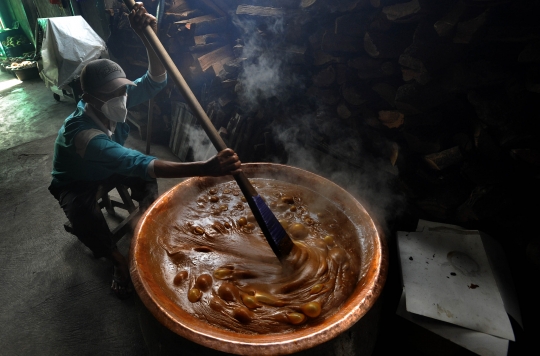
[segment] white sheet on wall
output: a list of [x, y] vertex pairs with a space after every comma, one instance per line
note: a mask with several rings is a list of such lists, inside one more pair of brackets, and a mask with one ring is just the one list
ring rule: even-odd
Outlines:
[[43, 63], [43, 69], [41, 74], [46, 77], [48, 81], [52, 83], [61, 89], [66, 88], [72, 80], [78, 77], [83, 68], [89, 61], [102, 57], [108, 57], [106, 45], [104, 41], [89, 25], [82, 16], [67, 16], [63, 17], [46, 18], [47, 25], [42, 45], [41, 52]]

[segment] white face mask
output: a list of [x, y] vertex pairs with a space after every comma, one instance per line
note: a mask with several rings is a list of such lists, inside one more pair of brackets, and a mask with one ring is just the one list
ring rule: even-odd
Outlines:
[[128, 110], [126, 109], [127, 95], [117, 97], [113, 98], [105, 102], [101, 107], [101, 112], [110, 120], [116, 122], [125, 122]]

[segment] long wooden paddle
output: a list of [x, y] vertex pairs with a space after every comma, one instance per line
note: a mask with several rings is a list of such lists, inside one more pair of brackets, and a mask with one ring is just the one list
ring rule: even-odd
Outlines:
[[[257, 192], [243, 172], [233, 176], [243, 193], [256, 220], [270, 246], [277, 257], [281, 261], [289, 254], [293, 246], [293, 242], [285, 230], [262, 198]], [[144, 30], [144, 35], [168, 72], [168, 76], [171, 77], [183, 96], [192, 112], [197, 118], [212, 143], [218, 152], [227, 148], [227, 146], [216, 130], [206, 113], [191, 90], [168, 53], [155, 33], [149, 25]], [[127, 7], [131, 10], [135, 4], [135, 0], [123, 0]]]

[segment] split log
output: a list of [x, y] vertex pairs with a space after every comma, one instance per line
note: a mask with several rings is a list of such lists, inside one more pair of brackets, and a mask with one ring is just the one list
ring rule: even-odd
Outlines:
[[409, 150], [416, 153], [425, 154], [437, 153], [440, 149], [440, 145], [439, 141], [437, 137], [426, 137], [411, 130], [406, 130], [408, 131], [403, 132], [403, 136], [408, 146]]
[[204, 15], [187, 19], [183, 20], [177, 21], [174, 23], [180, 26], [184, 26], [188, 29], [190, 29], [193, 24], [204, 22], [215, 19], [216, 17], [217, 16], [210, 14], [206, 14], [208, 15]]
[[280, 8], [267, 7], [248, 5], [238, 5], [236, 12], [237, 15], [255, 16], [260, 17], [282, 17], [289, 13], [286, 9]]
[[317, 66], [321, 66], [327, 64], [337, 63], [343, 61], [342, 57], [337, 57], [323, 51], [316, 51], [312, 54], [313, 64], [313, 65]]
[[333, 31], [333, 29], [328, 28], [318, 27], [310, 36], [309, 34], [308, 40], [312, 48], [317, 51], [321, 50], [322, 42], [324, 35], [327, 31]]
[[189, 51], [193, 53], [208, 53], [214, 50], [223, 46], [223, 43], [219, 43], [217, 42], [215, 43], [203, 44], [192, 46], [189, 47]]
[[473, 148], [472, 140], [471, 139], [467, 133], [461, 132], [456, 134], [452, 137], [452, 141], [459, 146], [460, 149], [462, 153], [470, 153]]
[[382, 11], [390, 21], [401, 23], [415, 22], [419, 20], [425, 16], [426, 12], [422, 8], [418, 0], [412, 0], [405, 3], [401, 3], [389, 6], [384, 7]]
[[370, 12], [362, 12], [358, 13], [354, 13], [345, 15], [338, 17], [335, 21], [335, 25], [334, 34], [339, 35], [345, 35], [352, 36], [363, 37], [364, 34], [367, 28], [366, 24], [368, 23], [368, 19], [372, 16]]
[[191, 10], [191, 6], [189, 5], [188, 1], [184, 0], [172, 0], [168, 1], [169, 6], [166, 11], [172, 13], [180, 13], [185, 12]]
[[164, 20], [163, 18], [164, 23], [175, 22], [192, 18], [198, 17], [203, 15], [202, 11], [198, 9], [192, 9], [194, 10], [190, 10], [182, 12], [177, 13], [173, 12], [165, 12], [164, 15]]
[[455, 146], [455, 147], [439, 152], [428, 155], [424, 157], [424, 159], [432, 169], [439, 171], [456, 164], [461, 162], [463, 159], [459, 146]]
[[226, 33], [229, 25], [229, 21], [227, 17], [221, 17], [217, 18], [204, 21], [200, 22], [195, 25], [194, 36], [209, 34], [214, 33]]
[[246, 59], [247, 58], [234, 58], [234, 59], [230, 61], [223, 64], [223, 66], [224, 70], [234, 75], [238, 75], [242, 67], [243, 63]]
[[226, 128], [222, 126], [221, 126], [218, 132], [219, 135], [223, 138], [228, 138], [228, 136], [229, 136]]
[[443, 42], [435, 30], [431, 21], [423, 21], [416, 27], [413, 38], [413, 43], [399, 56], [399, 63], [402, 67], [403, 79], [406, 81], [414, 80], [423, 85], [430, 81], [432, 77], [437, 77], [439, 71], [444, 70], [460, 60], [465, 55], [466, 51], [462, 46], [445, 41]]
[[236, 128], [236, 129], [231, 136], [231, 148], [240, 155], [241, 155], [240, 148], [242, 144], [242, 139], [247, 128], [247, 122], [249, 118], [250, 117], [246, 117], [241, 120]]
[[393, 75], [395, 72], [395, 66], [392, 62], [375, 59], [368, 57], [359, 57], [352, 59], [347, 62], [348, 66], [352, 68], [357, 69], [357, 74], [360, 79], [370, 79], [387, 77]]
[[470, 103], [475, 107], [478, 117], [482, 122], [491, 127], [496, 128], [502, 131], [510, 131], [510, 127], [513, 125], [514, 121], [518, 121], [518, 113], [510, 101], [504, 89], [498, 89], [489, 89], [470, 91], [467, 96]]
[[351, 68], [345, 64], [339, 63], [335, 65], [336, 79], [336, 83], [339, 85], [343, 84], [348, 81], [355, 76], [356, 72], [353, 68]]
[[527, 86], [527, 90], [534, 93], [540, 94], [540, 83], [528, 83]]
[[392, 166], [395, 166], [397, 161], [399, 157], [399, 147], [397, 143], [396, 142], [392, 142], [389, 148], [389, 154], [390, 164], [391, 162]]
[[464, 53], [463, 48], [457, 46], [452, 44], [438, 43], [414, 43], [405, 49], [404, 53], [399, 56], [399, 64], [404, 67], [402, 70], [404, 81], [414, 80], [423, 85], [430, 81], [433, 76], [439, 71], [448, 67], [463, 57]]
[[421, 210], [421, 215], [425, 216], [435, 221], [443, 221], [448, 220], [452, 218], [451, 214], [452, 214], [454, 208], [453, 204], [450, 204], [438, 197], [428, 197], [416, 201], [417, 209]]
[[364, 0], [306, 0], [300, 0], [300, 8], [311, 11], [318, 10], [327, 11], [332, 13], [337, 12], [344, 12], [351, 11], [355, 9], [359, 9], [363, 7], [364, 3], [368, 3]]
[[202, 3], [207, 7], [213, 11], [220, 17], [225, 17], [227, 16], [227, 12], [215, 4], [213, 0], [201, 0]]
[[379, 116], [378, 118], [380, 122], [384, 125], [389, 128], [397, 128], [403, 125], [404, 121], [404, 116], [401, 112], [394, 110], [390, 111], [379, 111]]
[[218, 102], [221, 107], [224, 108], [228, 105], [232, 103], [233, 103], [236, 98], [236, 95], [233, 93], [229, 91], [227, 92], [226, 92], [218, 98]]
[[356, 10], [360, 10], [364, 8], [369, 4], [368, 0], [308, 0], [300, 0], [300, 8], [308, 10], [325, 10], [332, 13], [337, 12], [346, 12]]
[[522, 50], [518, 57], [518, 62], [521, 63], [527, 63], [540, 62], [540, 42], [535, 42], [530, 44]]
[[456, 27], [456, 32], [453, 39], [453, 43], [463, 43], [467, 44], [479, 39], [483, 33], [482, 29], [485, 25], [488, 19], [488, 10], [487, 10], [475, 18], [467, 21], [459, 22]]
[[288, 63], [293, 64], [305, 64], [305, 58], [307, 47], [305, 46], [292, 45], [288, 45], [288, 46], [275, 49], [280, 52], [282, 52], [282, 56]]
[[369, 7], [369, 0], [340, 0], [342, 1], [332, 2], [330, 8], [331, 12], [350, 12], [365, 9]]
[[337, 111], [338, 117], [343, 118], [341, 119], [346, 119], [350, 117], [351, 117], [352, 113], [350, 109], [348, 107], [346, 103], [342, 102], [337, 106]]
[[412, 35], [407, 31], [401, 31], [394, 33], [383, 33], [368, 31], [364, 37], [364, 49], [372, 58], [398, 58], [409, 45], [412, 41]]
[[375, 92], [391, 106], [394, 107], [395, 105], [395, 98], [397, 90], [394, 86], [387, 83], [377, 83], [372, 86], [372, 90]]
[[186, 29], [193, 33], [193, 36], [197, 36], [215, 33], [225, 33], [229, 22], [226, 17], [222, 17], [216, 18], [215, 15], [209, 14], [185, 20], [175, 22], [175, 24], [179, 26], [179, 29]]
[[394, 5], [400, 3], [406, 2], [408, 0], [370, 0], [370, 2], [371, 6], [375, 8], [379, 8], [387, 6]]
[[540, 167], [540, 151], [533, 149], [512, 149], [510, 152], [511, 157], [518, 161], [523, 162], [535, 167]]
[[222, 88], [225, 89], [234, 88], [238, 82], [237, 79], [226, 79], [222, 81]]
[[307, 95], [316, 98], [320, 102], [325, 105], [336, 105], [341, 98], [337, 89], [333, 87], [329, 88], [320, 88], [315, 86], [311, 86], [307, 91]]
[[342, 52], [353, 53], [362, 52], [363, 48], [362, 39], [358, 37], [354, 36], [344, 35], [337, 35], [331, 31], [326, 31], [322, 37], [321, 46], [321, 50], [331, 52]]
[[396, 108], [406, 114], [416, 114], [428, 111], [452, 99], [453, 96], [448, 93], [439, 83], [435, 83], [432, 79], [428, 84], [423, 86], [415, 83], [402, 85], [397, 89], [396, 96]]
[[202, 71], [205, 72], [208, 68], [212, 67], [217, 75], [223, 68], [223, 64], [227, 62], [232, 60], [234, 57], [232, 52], [232, 48], [228, 45], [227, 45], [206, 54], [198, 58], [198, 62], [200, 66]]
[[245, 47], [241, 44], [237, 43], [233, 48], [233, 52], [236, 57], [241, 57], [243, 53], [243, 48]]
[[312, 78], [313, 84], [318, 87], [327, 87], [331, 85], [335, 82], [336, 78], [336, 74], [335, 70], [333, 66], [329, 66], [315, 74]]
[[[307, 9], [316, 5], [317, 1], [318, 0], [301, 0], [300, 5], [301, 8]], [[320, 0], [319, 3], [321, 2]]]
[[241, 141], [239, 147], [240, 156], [247, 162], [253, 161], [253, 150], [249, 149], [257, 142], [255, 140], [257, 136], [257, 130], [262, 126], [260, 120], [250, 117], [247, 121], [245, 130], [242, 134], [240, 139]]
[[253, 146], [253, 153], [254, 161], [259, 162], [263, 162], [268, 160], [265, 153], [266, 153], [266, 146], [264, 143], [260, 143]]
[[379, 14], [375, 15], [373, 19], [370, 23], [368, 27], [369, 32], [370, 31], [377, 32], [386, 32], [390, 31], [397, 26], [396, 25], [396, 24], [389, 20], [388, 19], [381, 11]]
[[232, 116], [227, 125], [226, 129], [228, 133], [229, 142], [229, 146], [232, 147], [235, 145], [239, 131], [240, 131], [240, 126], [244, 123], [245, 119], [246, 118], [237, 113], [233, 116]]
[[[250, 0], [249, 3], [254, 5], [261, 6], [277, 8], [285, 8], [298, 9], [299, 7], [300, 0], [292, 0], [294, 1], [288, 0]], [[232, 3], [238, 2], [239, 1], [221, 0], [222, 1], [228, 1]], [[247, 1], [243, 1], [241, 2], [245, 2]]]
[[453, 91], [462, 92], [466, 92], [471, 89], [494, 86], [502, 84], [511, 78], [511, 74], [505, 71], [499, 65], [483, 60], [469, 63], [460, 63], [454, 66], [451, 71], [452, 75], [451, 83]]
[[344, 84], [341, 89], [343, 97], [347, 103], [353, 105], [358, 106], [363, 104], [369, 99], [365, 89], [361, 87], [356, 83], [349, 82]]
[[501, 155], [502, 151], [499, 145], [495, 141], [491, 135], [480, 125], [478, 123], [474, 129], [474, 136], [473, 138], [476, 149], [479, 154], [483, 159], [487, 159], [492, 162], [499, 162], [501, 159]]
[[454, 29], [460, 19], [463, 15], [467, 9], [466, 5], [463, 1], [459, 1], [446, 15], [434, 24], [434, 28], [437, 33], [440, 37], [445, 37], [450, 35]]
[[211, 33], [213, 34], [208, 34], [196, 36], [194, 36], [194, 39], [195, 45], [201, 45], [213, 43], [222, 43], [226, 41], [226, 40], [222, 35], [215, 33]]

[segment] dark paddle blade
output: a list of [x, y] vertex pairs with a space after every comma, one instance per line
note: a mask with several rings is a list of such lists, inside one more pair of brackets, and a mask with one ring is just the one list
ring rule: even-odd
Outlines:
[[[257, 209], [252, 209], [254, 215], [270, 246], [280, 261], [286, 257], [290, 252], [293, 246], [293, 242], [292, 241], [283, 227], [267, 205], [260, 195], [257, 195], [252, 197], [254, 203]], [[255, 212], [259, 212], [261, 221], [260, 222]]]

